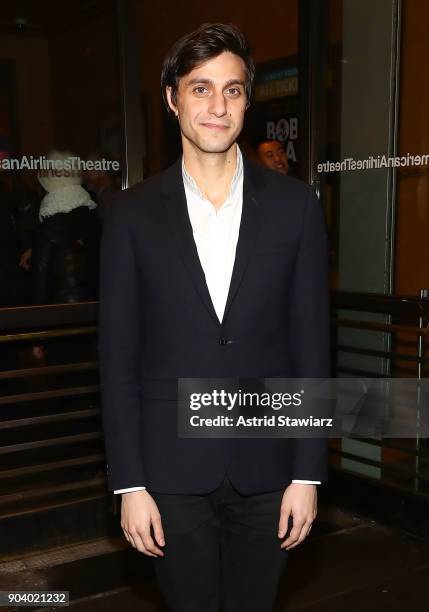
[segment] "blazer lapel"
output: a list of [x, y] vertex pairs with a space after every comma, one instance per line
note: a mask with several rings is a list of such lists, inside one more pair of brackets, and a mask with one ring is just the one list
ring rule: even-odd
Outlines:
[[263, 220], [262, 213], [262, 208], [260, 193], [263, 189], [264, 182], [256, 164], [250, 161], [243, 152], [243, 198], [242, 213], [239, 234], [236, 251], [234, 266], [222, 323], [224, 325], [228, 312], [241, 284], [252, 252]]
[[215, 319], [216, 323], [220, 325], [219, 321], [210, 296], [194, 239], [193, 232], [187, 208], [186, 198], [182, 176], [182, 157], [180, 156], [176, 162], [165, 171], [163, 178], [162, 190], [165, 200], [165, 205], [166, 213], [170, 228], [174, 236], [176, 244], [188, 273], [197, 292], [211, 316]]
[[200, 262], [188, 213], [185, 193], [182, 176], [182, 156], [163, 173], [162, 192], [164, 197], [166, 213], [170, 228], [186, 269], [197, 292], [208, 311], [219, 326], [224, 325], [228, 312], [240, 286], [262, 222], [262, 207], [260, 201], [260, 195], [264, 182], [258, 167], [243, 154], [243, 199], [242, 214], [233, 271], [222, 323], [220, 323], [213, 305], [207, 286], [203, 269]]

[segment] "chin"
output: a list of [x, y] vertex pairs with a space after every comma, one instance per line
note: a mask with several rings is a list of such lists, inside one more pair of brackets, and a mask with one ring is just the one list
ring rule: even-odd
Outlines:
[[196, 144], [201, 151], [208, 153], [222, 153], [227, 151], [232, 145], [236, 141], [227, 139], [229, 141], [208, 141], [206, 140], [197, 142]]

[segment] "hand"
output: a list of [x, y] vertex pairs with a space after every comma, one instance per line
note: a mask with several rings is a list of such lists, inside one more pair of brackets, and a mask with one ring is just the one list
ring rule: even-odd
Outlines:
[[42, 345], [32, 346], [32, 353], [33, 357], [40, 360], [44, 358], [45, 357], [45, 353], [44, 346]]
[[291, 483], [284, 492], [281, 505], [278, 538], [284, 538], [286, 534], [288, 526], [289, 516], [293, 516], [293, 526], [288, 538], [281, 544], [281, 548], [288, 550], [298, 545], [305, 539], [310, 531], [313, 522], [317, 514], [317, 486], [312, 484]]
[[[146, 490], [122, 493], [121, 520], [121, 526], [128, 542], [139, 551], [149, 556], [153, 557], [164, 556], [163, 552], [156, 544], [160, 546], [164, 546], [165, 542], [160, 513], [154, 500]], [[155, 542], [151, 534], [151, 525], [153, 528]]]
[[27, 271], [29, 270], [30, 266], [30, 262], [32, 255], [32, 249], [30, 248], [21, 254], [20, 259], [19, 266], [23, 268]]

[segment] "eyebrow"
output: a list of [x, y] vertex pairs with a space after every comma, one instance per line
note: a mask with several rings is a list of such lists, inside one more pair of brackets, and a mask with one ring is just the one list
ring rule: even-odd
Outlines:
[[[186, 86], [189, 86], [195, 84], [211, 84], [215, 83], [210, 79], [206, 78], [194, 78], [187, 81]], [[227, 87], [231, 85], [240, 85], [245, 86], [245, 82], [243, 80], [239, 79], [230, 79], [225, 83], [224, 87]]]

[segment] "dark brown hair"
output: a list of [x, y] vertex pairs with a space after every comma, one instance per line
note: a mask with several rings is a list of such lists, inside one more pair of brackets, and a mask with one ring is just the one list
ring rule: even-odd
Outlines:
[[204, 23], [196, 30], [182, 37], [172, 46], [164, 60], [161, 75], [161, 86], [163, 99], [168, 112], [172, 113], [166, 97], [166, 87], [170, 86], [172, 90], [172, 100], [176, 105], [178, 86], [180, 78], [191, 72], [194, 68], [226, 51], [230, 52], [240, 57], [244, 62], [246, 69], [245, 90], [247, 101], [247, 106], [249, 106], [255, 70], [248, 43], [242, 32], [235, 26], [231, 24], [211, 23]]

